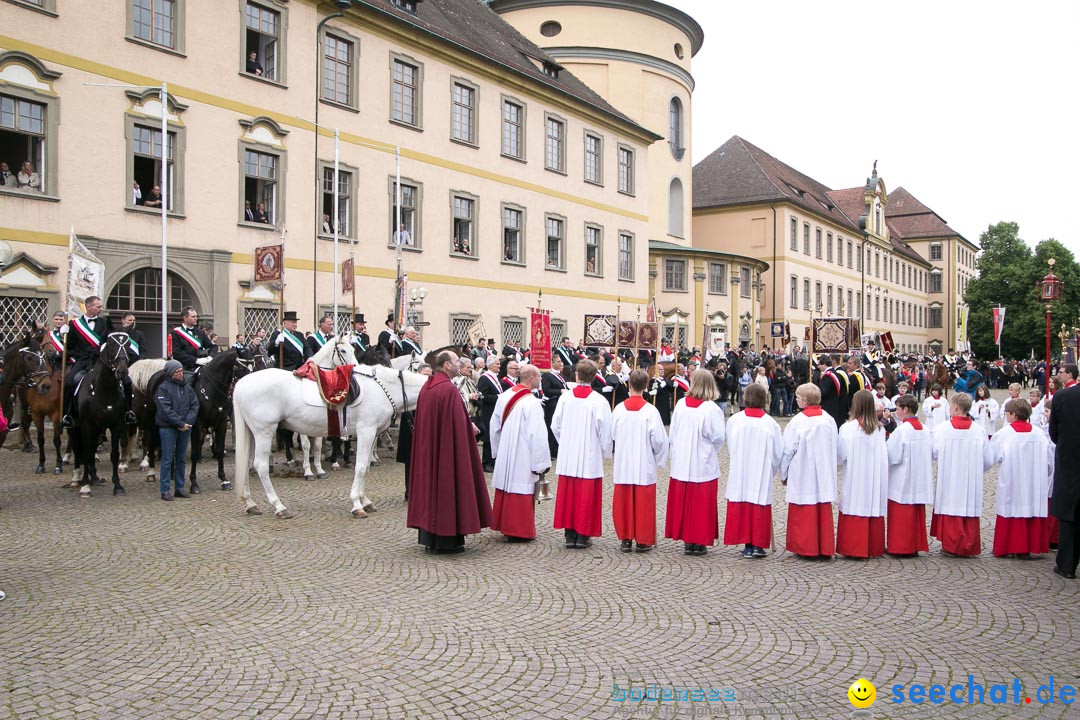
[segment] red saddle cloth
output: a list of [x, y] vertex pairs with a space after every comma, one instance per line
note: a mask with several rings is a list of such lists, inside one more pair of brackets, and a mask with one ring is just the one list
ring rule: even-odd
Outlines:
[[321, 368], [309, 359], [303, 366], [293, 373], [298, 377], [316, 381], [323, 399], [327, 404], [339, 406], [345, 403], [348, 395], [353, 365], [347, 365], [326, 369]]

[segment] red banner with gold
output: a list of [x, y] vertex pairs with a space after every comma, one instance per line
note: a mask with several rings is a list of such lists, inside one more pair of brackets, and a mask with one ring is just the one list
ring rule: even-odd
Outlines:
[[355, 277], [354, 266], [354, 262], [351, 258], [341, 263], [341, 292], [346, 293], [351, 292], [354, 288]]
[[529, 339], [530, 363], [534, 365], [541, 370], [551, 370], [551, 346], [550, 311], [545, 309], [530, 308], [530, 332]]
[[284, 245], [277, 245], [256, 247], [254, 255], [254, 279], [255, 283], [278, 281], [282, 281], [283, 253]]

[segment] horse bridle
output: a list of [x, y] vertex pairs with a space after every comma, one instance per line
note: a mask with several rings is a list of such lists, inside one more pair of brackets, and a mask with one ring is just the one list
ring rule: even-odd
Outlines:
[[[106, 342], [102, 346], [100, 353], [103, 363], [111, 369], [115, 370], [117, 364], [122, 355], [125, 361], [129, 361], [128, 350], [131, 341], [130, 336], [122, 332], [115, 332], [108, 334]], [[117, 347], [117, 353], [110, 359], [106, 354], [109, 340], [115, 340]]]
[[49, 375], [49, 371], [47, 363], [44, 357], [44, 351], [40, 350], [36, 351], [29, 348], [20, 348], [19, 352], [33, 357], [37, 362], [37, 366], [33, 371], [27, 370], [25, 379], [20, 380], [24, 387], [29, 388], [36, 386], [41, 379]]
[[[402, 412], [386, 387], [376, 375], [373, 368], [372, 374], [370, 375], [358, 369], [354, 369], [354, 374], [373, 380], [383, 392], [385, 396], [391, 404], [393, 415], [397, 416]], [[405, 401], [404, 370], [398, 370], [397, 375], [401, 384], [403, 401]]]

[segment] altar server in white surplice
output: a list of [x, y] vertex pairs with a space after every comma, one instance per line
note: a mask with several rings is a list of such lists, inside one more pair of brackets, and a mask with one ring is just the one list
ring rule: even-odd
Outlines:
[[493, 480], [494, 496], [492, 529], [503, 533], [512, 542], [528, 541], [536, 538], [534, 494], [535, 484], [540, 474], [549, 471], [551, 463], [542, 403], [533, 393], [540, 385], [540, 372], [535, 366], [525, 365], [519, 370], [519, 383], [500, 395], [491, 418], [489, 435], [496, 458]]
[[745, 558], [760, 558], [766, 555], [765, 548], [772, 545], [772, 519], [773, 483], [783, 457], [783, 436], [777, 422], [765, 413], [764, 409], [768, 396], [758, 384], [750, 384], [744, 392], [745, 409], [727, 421], [726, 433], [730, 459], [726, 490], [727, 501], [724, 536], [724, 545], [744, 544], [741, 555]]
[[638, 552], [647, 552], [656, 545], [656, 484], [658, 467], [666, 461], [668, 450], [668, 438], [659, 411], [642, 396], [650, 381], [645, 371], [637, 369], [630, 373], [628, 381], [629, 397], [615, 408], [611, 417], [611, 434], [614, 445], [614, 472], [613, 517], [615, 529], [623, 552], [630, 552], [636, 542]]
[[999, 464], [996, 500], [996, 518], [993, 551], [995, 557], [1017, 556], [1021, 557], [1049, 552], [1049, 531], [1047, 525], [1048, 498], [1053, 467], [1053, 457], [1048, 436], [1030, 424], [1031, 406], [1025, 399], [1006, 401], [1005, 418], [1006, 424], [994, 434], [991, 443], [995, 463]]
[[971, 408], [971, 397], [965, 393], [957, 393], [951, 398], [950, 419], [934, 431], [934, 456], [937, 461], [938, 476], [930, 534], [941, 541], [945, 554], [964, 557], [977, 556], [981, 550], [979, 521], [982, 514], [983, 474], [993, 466], [993, 456], [990, 444], [981, 427], [974, 424], [968, 416]]
[[788, 509], [786, 549], [794, 554], [805, 557], [830, 557], [834, 554], [835, 544], [832, 514], [832, 505], [836, 496], [837, 473], [836, 466], [837, 428], [835, 420], [822, 412], [820, 389], [815, 385], [809, 383], [798, 386], [795, 400], [802, 411], [790, 420], [783, 433], [784, 449], [780, 471], [782, 483], [787, 487], [786, 497]]
[[865, 558], [883, 556], [885, 547], [885, 531], [884, 522], [887, 509], [888, 458], [884, 429], [877, 418], [874, 394], [867, 390], [860, 390], [853, 397], [849, 420], [840, 428], [837, 446], [837, 462], [843, 469], [839, 515], [836, 538], [836, 552], [847, 557]]
[[933, 502], [933, 478], [932, 474], [933, 436], [916, 417], [920, 405], [912, 395], [901, 395], [895, 402], [898, 427], [887, 439], [889, 462], [888, 503], [886, 547], [888, 554], [906, 556], [929, 551], [925, 518], [926, 505]]
[[976, 422], [982, 427], [988, 438], [993, 435], [997, 426], [997, 419], [999, 415], [999, 403], [991, 397], [988, 387], [984, 384], [976, 388], [973, 408], [971, 413]]
[[930, 396], [925, 399], [923, 403], [923, 423], [928, 430], [932, 432], [939, 426], [948, 421], [950, 414], [950, 405], [948, 400], [943, 397], [943, 389], [941, 385], [936, 383], [932, 386]]

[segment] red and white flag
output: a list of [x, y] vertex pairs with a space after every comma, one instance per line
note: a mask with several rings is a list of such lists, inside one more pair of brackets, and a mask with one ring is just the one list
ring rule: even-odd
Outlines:
[[993, 317], [994, 344], [1000, 344], [1004, 321], [1006, 308], [1004, 307], [992, 307]]

